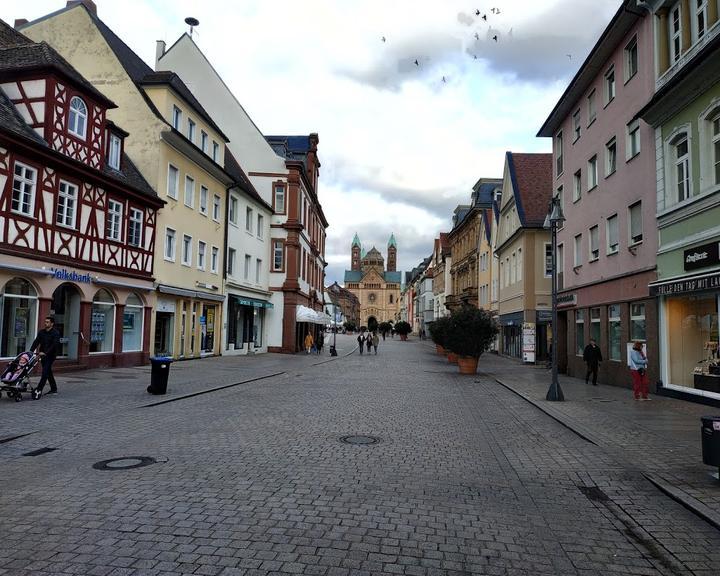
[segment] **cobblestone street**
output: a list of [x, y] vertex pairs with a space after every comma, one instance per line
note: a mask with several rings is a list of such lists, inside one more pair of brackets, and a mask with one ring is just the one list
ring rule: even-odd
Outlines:
[[[4, 397], [0, 403], [0, 535], [0, 574], [167, 575], [175, 574], [224, 575], [314, 574], [501, 575], [715, 575], [720, 569], [720, 530], [670, 497], [647, 478], [654, 450], [673, 464], [661, 481], [677, 486], [685, 475], [695, 491], [685, 488], [713, 511], [713, 500], [701, 496], [716, 487], [699, 458], [699, 419], [696, 428], [697, 445], [689, 449], [691, 436], [679, 429], [677, 446], [642, 435], [642, 416], [635, 432], [639, 451], [614, 423], [611, 402], [627, 404], [625, 420], [634, 420], [632, 410], [656, 410], [659, 421], [670, 422], [660, 411], [689, 404], [667, 400], [633, 404], [627, 390], [602, 387], [590, 391], [609, 402], [581, 402], [569, 382], [568, 403], [538, 408], [546, 387], [533, 384], [533, 378], [547, 378], [547, 373], [492, 356], [482, 357], [477, 377], [461, 376], [426, 342], [381, 341], [378, 356], [353, 353], [353, 338], [338, 336], [338, 358], [299, 355], [214, 358], [172, 365], [168, 396], [147, 395], [148, 368], [107, 370], [61, 375], [58, 395], [17, 404]], [[146, 456], [157, 460], [146, 467], [97, 471], [92, 465], [106, 459]], [[602, 427], [579, 434], [563, 418], [580, 422], [596, 417]], [[362, 435], [378, 438], [375, 444], [347, 444], [341, 438]], [[690, 406], [687, 421], [713, 409]], [[55, 449], [30, 456], [42, 448]]]

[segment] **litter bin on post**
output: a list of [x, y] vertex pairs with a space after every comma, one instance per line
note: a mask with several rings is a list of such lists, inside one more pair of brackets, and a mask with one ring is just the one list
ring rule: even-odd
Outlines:
[[719, 471], [719, 479], [720, 477], [720, 416], [705, 416], [701, 417], [702, 423], [702, 427], [701, 431], [702, 437], [702, 449], [703, 463], [707, 465], [718, 467]]
[[167, 384], [169, 375], [170, 365], [173, 360], [171, 357], [150, 357], [151, 365], [151, 382], [147, 389], [150, 394], [163, 395], [167, 393]]

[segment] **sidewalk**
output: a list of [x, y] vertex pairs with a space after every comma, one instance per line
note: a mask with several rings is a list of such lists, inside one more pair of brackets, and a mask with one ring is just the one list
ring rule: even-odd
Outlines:
[[491, 378], [528, 401], [590, 442], [602, 448], [623, 464], [642, 472], [644, 476], [661, 490], [720, 529], [720, 482], [717, 478], [717, 470], [702, 463], [701, 428], [701, 416], [720, 414], [719, 409], [685, 401], [651, 395], [652, 401], [634, 401], [631, 389], [602, 385], [586, 385], [582, 380], [560, 375], [559, 381], [565, 397], [565, 402], [548, 402], [545, 398], [551, 379], [551, 372], [545, 368], [523, 365], [515, 361], [492, 354], [487, 354], [480, 358], [478, 376]]

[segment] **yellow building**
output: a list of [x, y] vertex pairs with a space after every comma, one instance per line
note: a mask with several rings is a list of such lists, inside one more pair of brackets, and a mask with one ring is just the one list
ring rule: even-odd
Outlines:
[[76, 4], [19, 27], [24, 34], [36, 41], [44, 41], [52, 46], [96, 87], [118, 104], [118, 108], [109, 112], [108, 117], [130, 133], [125, 142], [125, 151], [166, 204], [157, 216], [154, 272], [156, 289], [151, 329], [151, 353], [187, 358], [220, 353], [220, 335], [222, 324], [225, 206], [226, 190], [234, 181], [223, 168], [226, 137], [175, 73], [155, 72], [144, 62], [97, 17], [94, 4]]
[[379, 251], [374, 246], [368, 253], [363, 255], [360, 241], [356, 233], [351, 248], [351, 270], [345, 270], [345, 287], [359, 298], [360, 306], [360, 325], [367, 326], [376, 322], [395, 321], [400, 310], [400, 300], [401, 272], [396, 271], [397, 255], [397, 247], [394, 235], [390, 237], [388, 244], [388, 263], [386, 271], [384, 260]]

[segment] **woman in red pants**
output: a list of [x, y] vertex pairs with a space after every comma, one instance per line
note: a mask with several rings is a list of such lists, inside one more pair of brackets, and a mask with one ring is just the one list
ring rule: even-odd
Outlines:
[[632, 348], [629, 360], [629, 365], [631, 372], [633, 387], [633, 391], [635, 400], [649, 400], [648, 393], [647, 359], [642, 348], [642, 342], [635, 341]]

